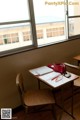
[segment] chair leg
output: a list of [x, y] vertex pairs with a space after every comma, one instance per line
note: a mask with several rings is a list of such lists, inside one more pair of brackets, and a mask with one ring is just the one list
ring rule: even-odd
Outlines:
[[55, 110], [55, 105], [56, 104], [52, 105], [52, 114], [54, 118], [54, 120], [57, 120], [56, 109]]
[[28, 107], [27, 106], [23, 108], [25, 108], [25, 120], [27, 120], [28, 116]]

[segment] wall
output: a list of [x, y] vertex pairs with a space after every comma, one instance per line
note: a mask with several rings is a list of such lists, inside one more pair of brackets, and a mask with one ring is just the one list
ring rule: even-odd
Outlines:
[[25, 87], [32, 88], [37, 88], [37, 80], [35, 80], [33, 76], [32, 76], [28, 73], [28, 69], [40, 66], [49, 64], [50, 63], [59, 62], [63, 62], [67, 61], [71, 62], [75, 62], [75, 60], [73, 60], [73, 56], [80, 54], [80, 40], [75, 40], [67, 42], [66, 42], [50, 46], [38, 49], [37, 49], [30, 51], [17, 54], [1, 58], [0, 59], [0, 108], [5, 107], [15, 108], [20, 105], [20, 101], [18, 91], [17, 89], [15, 80], [17, 73], [21, 72], [25, 72], [24, 77], [28, 79], [26, 80], [25, 81]]

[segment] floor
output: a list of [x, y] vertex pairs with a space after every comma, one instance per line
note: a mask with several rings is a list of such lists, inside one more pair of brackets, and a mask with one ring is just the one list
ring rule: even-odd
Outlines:
[[[25, 110], [22, 110], [17, 113], [13, 115], [13, 120], [49, 120], [54, 120], [51, 112], [49, 111], [42, 112], [31, 114], [27, 116], [27, 119], [26, 119], [26, 115], [24, 111]], [[76, 120], [80, 120], [80, 95], [76, 95], [74, 98], [74, 115], [76, 119]], [[73, 120], [70, 116], [65, 113], [63, 113], [62, 118], [61, 120]], [[60, 116], [62, 112], [58, 107], [56, 107], [57, 115], [57, 120], [61, 119], [60, 118]], [[70, 111], [70, 100], [66, 102], [65, 105], [67, 107], [65, 107], [69, 113]]]

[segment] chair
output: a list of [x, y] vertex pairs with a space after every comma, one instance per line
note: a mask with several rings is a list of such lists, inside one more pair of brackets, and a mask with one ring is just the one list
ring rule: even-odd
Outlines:
[[[76, 66], [68, 63], [64, 63], [66, 66], [66, 68], [68, 71], [80, 76], [80, 68], [79, 66]], [[79, 91], [77, 90], [80, 90], [76, 88], [80, 88], [80, 77], [78, 79], [74, 80], [74, 87], [75, 85], [76, 89], [74, 89], [74, 94], [78, 93]]]
[[[52, 109], [50, 109], [52, 112], [55, 119], [56, 120], [57, 120], [55, 111], [54, 107], [55, 109], [55, 102], [54, 97], [52, 91], [48, 89], [47, 91], [47, 89], [33, 90], [26, 90], [25, 92], [24, 88], [23, 79], [24, 81], [22, 74], [21, 73], [17, 74], [16, 80], [16, 84], [18, 88], [21, 100], [22, 104], [26, 110], [27, 113], [29, 113], [28, 109], [31, 107], [35, 107], [33, 108], [43, 106], [44, 107], [46, 105], [51, 105]], [[42, 111], [41, 108], [39, 111]], [[37, 111], [38, 112], [38, 108]]]

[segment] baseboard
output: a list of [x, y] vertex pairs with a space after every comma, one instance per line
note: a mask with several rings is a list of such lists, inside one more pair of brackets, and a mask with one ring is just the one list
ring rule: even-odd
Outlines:
[[17, 107], [12, 110], [13, 115], [14, 114], [22, 110], [23, 110], [23, 106], [21, 105]]

